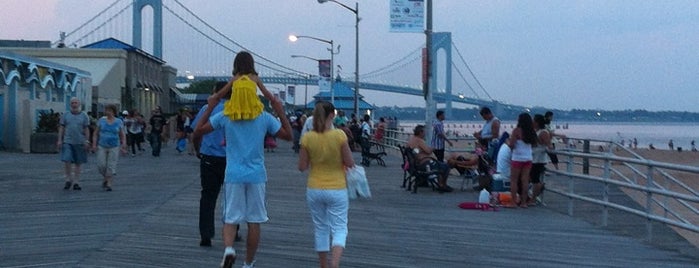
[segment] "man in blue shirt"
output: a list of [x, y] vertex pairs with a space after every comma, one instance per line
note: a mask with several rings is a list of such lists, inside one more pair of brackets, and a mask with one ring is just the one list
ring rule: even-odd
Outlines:
[[[214, 214], [218, 196], [225, 177], [226, 161], [226, 155], [223, 129], [219, 129], [203, 136], [201, 142], [194, 142], [194, 146], [200, 160], [200, 166], [201, 192], [199, 218], [199, 228], [201, 239], [200, 246], [210, 247], [212, 239], [215, 233]], [[225, 101], [230, 98], [230, 94], [214, 107], [213, 113], [217, 113], [223, 110]], [[208, 106], [208, 104], [202, 107], [197, 115], [191, 125], [195, 126]], [[226, 82], [218, 82], [214, 87], [214, 94], [226, 85]], [[236, 241], [241, 241], [240, 236], [236, 233]]]

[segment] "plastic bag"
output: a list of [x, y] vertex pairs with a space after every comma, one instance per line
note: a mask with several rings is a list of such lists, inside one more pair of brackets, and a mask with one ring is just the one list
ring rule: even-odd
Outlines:
[[364, 168], [360, 166], [355, 165], [355, 166], [347, 170], [346, 175], [347, 183], [348, 195], [350, 199], [355, 199], [358, 197], [366, 198], [370, 198], [371, 194], [366, 175]]

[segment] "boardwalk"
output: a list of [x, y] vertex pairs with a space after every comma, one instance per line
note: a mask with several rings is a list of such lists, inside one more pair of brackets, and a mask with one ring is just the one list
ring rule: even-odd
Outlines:
[[[198, 204], [199, 194], [198, 161], [189, 155], [175, 155], [173, 147], [165, 147], [162, 158], [153, 158], [146, 154], [134, 157], [122, 157], [113, 192], [102, 192], [93, 157], [89, 159], [82, 181], [83, 191], [64, 191], [61, 167], [57, 155], [23, 154], [0, 152], [0, 267], [217, 267], [222, 253], [222, 244], [217, 235], [213, 248], [198, 247]], [[656, 235], [673, 241], [674, 248], [649, 244], [615, 230], [598, 227], [586, 221], [564, 215], [554, 206], [484, 212], [458, 209], [457, 203], [476, 200], [476, 194], [471, 191], [440, 194], [421, 187], [419, 194], [411, 194], [399, 188], [402, 173], [399, 169], [399, 157], [387, 156], [387, 167], [370, 166], [367, 170], [374, 198], [369, 200], [352, 201], [350, 211], [350, 231], [342, 267], [687, 267], [696, 267], [699, 263], [699, 256], [691, 245], [677, 236], [662, 232]], [[268, 202], [270, 221], [262, 226], [262, 241], [258, 256], [258, 267], [316, 267], [316, 255], [313, 251], [311, 223], [304, 200], [305, 175], [295, 170], [296, 156], [283, 142], [277, 152], [266, 154], [269, 169]], [[235, 246], [240, 255], [244, 255], [244, 245], [240, 243]], [[684, 251], [673, 249], [678, 247], [692, 248]], [[458, 186], [459, 181], [451, 180], [452, 186]], [[548, 202], [557, 202], [553, 197]]]

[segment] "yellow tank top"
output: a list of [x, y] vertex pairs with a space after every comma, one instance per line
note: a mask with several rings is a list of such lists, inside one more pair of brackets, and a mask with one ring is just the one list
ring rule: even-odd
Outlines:
[[248, 77], [248, 75], [242, 75], [232, 83], [231, 99], [225, 103], [223, 113], [233, 121], [242, 120], [250, 120], [255, 118], [261, 114], [263, 110], [263, 105], [258, 96], [257, 95], [257, 86], [255, 82]]

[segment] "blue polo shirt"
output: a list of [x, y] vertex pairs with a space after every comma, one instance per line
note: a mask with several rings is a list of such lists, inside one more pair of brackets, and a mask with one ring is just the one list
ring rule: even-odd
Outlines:
[[[200, 153], [209, 156], [226, 157], [226, 153], [224, 143], [225, 140], [224, 135], [224, 129], [213, 129], [215, 130], [203, 136], [200, 148]], [[202, 115], [207, 108], [208, 104], [202, 107], [191, 124], [192, 127], [196, 127], [196, 126]], [[214, 108], [211, 115], [213, 115], [222, 111], [224, 107], [225, 101], [220, 101]]]

